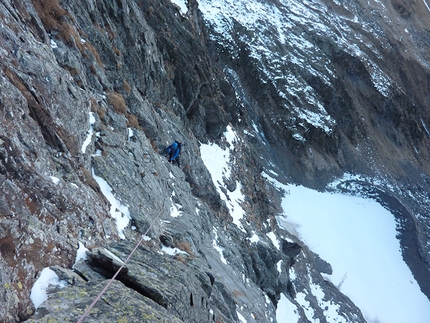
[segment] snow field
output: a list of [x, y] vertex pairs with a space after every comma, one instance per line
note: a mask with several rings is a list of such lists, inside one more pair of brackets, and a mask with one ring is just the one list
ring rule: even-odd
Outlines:
[[[300, 186], [284, 185], [265, 175], [274, 185], [288, 192], [284, 197], [282, 204], [284, 215], [278, 218], [278, 222], [286, 228], [294, 227], [300, 239], [310, 248], [333, 266], [333, 275], [327, 277], [362, 310], [364, 316], [369, 322], [392, 323], [428, 323], [430, 316], [430, 303], [426, 296], [422, 293], [409, 268], [403, 260], [399, 242], [397, 238], [396, 224], [394, 216], [379, 204], [373, 200], [339, 194], [322, 193]], [[314, 290], [312, 294], [319, 294], [318, 290]]]

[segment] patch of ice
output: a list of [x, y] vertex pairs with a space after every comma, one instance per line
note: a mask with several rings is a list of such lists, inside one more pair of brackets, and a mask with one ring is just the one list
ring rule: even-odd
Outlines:
[[271, 301], [267, 294], [263, 295], [265, 296], [266, 304], [269, 305], [271, 304]]
[[180, 209], [182, 206], [180, 204], [174, 203], [172, 201], [172, 205], [170, 209], [170, 215], [173, 217], [177, 217], [182, 216], [182, 211]]
[[294, 133], [292, 137], [298, 141], [305, 142], [306, 142], [306, 140], [303, 136], [298, 133]]

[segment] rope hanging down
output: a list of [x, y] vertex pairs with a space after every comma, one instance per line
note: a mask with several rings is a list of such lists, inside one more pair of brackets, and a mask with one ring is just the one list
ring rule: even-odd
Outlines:
[[163, 206], [160, 211], [157, 215], [153, 220], [148, 228], [127, 258], [111, 279], [109, 281], [103, 289], [98, 295], [77, 322], [78, 323], [82, 323], [84, 318], [88, 315], [90, 311], [94, 306], [100, 299], [101, 297], [112, 283], [123, 268], [140, 245], [143, 242], [144, 238], [147, 234], [155, 222], [155, 221], [161, 214], [164, 208], [164, 203]]

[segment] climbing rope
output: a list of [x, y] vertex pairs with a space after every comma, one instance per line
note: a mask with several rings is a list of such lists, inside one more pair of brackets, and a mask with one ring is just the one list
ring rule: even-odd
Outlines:
[[155, 222], [156, 220], [161, 214], [164, 208], [164, 203], [163, 206], [160, 211], [150, 224], [150, 225], [139, 241], [134, 248], [127, 258], [111, 279], [109, 281], [103, 289], [98, 295], [77, 322], [78, 323], [82, 323], [84, 318], [87, 316], [90, 311], [94, 306], [100, 299], [101, 297], [106, 291], [126, 264], [143, 241], [145, 237]]

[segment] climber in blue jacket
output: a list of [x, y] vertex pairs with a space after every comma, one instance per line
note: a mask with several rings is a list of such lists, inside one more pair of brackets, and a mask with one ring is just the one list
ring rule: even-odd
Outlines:
[[181, 152], [182, 146], [182, 145], [180, 142], [176, 141], [174, 141], [171, 145], [166, 148], [166, 152], [169, 156], [169, 162], [172, 163], [174, 163], [175, 159], [179, 167], [180, 165], [179, 156]]

